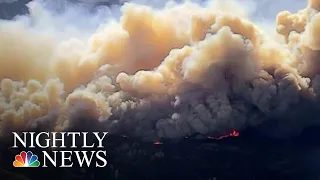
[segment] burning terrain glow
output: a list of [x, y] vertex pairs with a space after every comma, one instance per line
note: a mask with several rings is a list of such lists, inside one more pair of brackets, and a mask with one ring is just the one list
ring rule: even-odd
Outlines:
[[[309, 125], [319, 124], [320, 120], [303, 115], [312, 113], [319, 116], [320, 78], [320, 0], [309, 0], [308, 7], [293, 14], [286, 11], [278, 13], [276, 26], [277, 36], [264, 31], [251, 21], [236, 2], [209, 3], [205, 8], [194, 3], [170, 4], [159, 11], [150, 7], [131, 3], [124, 4], [121, 8], [122, 12], [120, 21], [103, 24], [95, 33], [88, 37], [78, 31], [77, 38], [65, 38], [61, 32], [43, 31], [42, 27], [51, 24], [38, 19], [51, 16], [40, 3], [34, 2], [28, 4], [30, 15], [13, 20], [0, 22], [0, 76], [1, 80], [0, 103], [1, 135], [16, 131], [35, 129], [45, 131], [67, 130], [74, 128], [89, 130], [100, 130], [146, 138], [181, 138], [194, 133], [208, 134], [213, 133], [224, 134], [234, 129], [239, 129], [258, 125], [270, 119], [282, 119], [286, 131], [298, 131]], [[25, 18], [29, 18], [31, 23], [26, 23]]]

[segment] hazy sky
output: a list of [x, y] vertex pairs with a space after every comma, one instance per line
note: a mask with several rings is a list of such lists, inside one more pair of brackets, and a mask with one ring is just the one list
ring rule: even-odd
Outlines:
[[[285, 10], [290, 10], [288, 11], [294, 12], [307, 6], [307, 0], [251, 0], [257, 4], [257, 10], [255, 14], [260, 17], [264, 17], [271, 18], [276, 16], [278, 12]], [[240, 0], [239, 0], [240, 2], [242, 1]], [[243, 1], [245, 0], [241, 0]]]

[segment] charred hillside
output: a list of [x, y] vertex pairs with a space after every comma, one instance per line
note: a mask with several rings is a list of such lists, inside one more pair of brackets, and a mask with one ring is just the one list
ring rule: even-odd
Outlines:
[[[104, 143], [108, 153], [108, 166], [104, 168], [31, 168], [21, 169], [12, 167], [13, 157], [22, 150], [8, 148], [8, 146], [2, 146], [1, 151], [1, 169], [0, 173], [3, 180], [21, 179], [38, 180], [48, 178], [66, 180], [101, 180], [110, 179], [127, 180], [131, 179], [150, 180], [175, 179], [200, 180], [214, 180], [249, 179], [270, 180], [281, 179], [316, 180], [319, 176], [319, 163], [320, 143], [317, 133], [319, 129], [313, 128], [295, 138], [283, 140], [273, 139], [264, 136], [254, 131], [250, 131], [242, 132], [240, 136], [224, 138], [219, 140], [210, 139], [198, 136], [189, 137], [177, 142], [166, 140], [159, 143], [142, 142], [138, 140], [124, 136], [117, 136], [109, 135]], [[35, 154], [41, 154], [37, 150], [33, 150]]]

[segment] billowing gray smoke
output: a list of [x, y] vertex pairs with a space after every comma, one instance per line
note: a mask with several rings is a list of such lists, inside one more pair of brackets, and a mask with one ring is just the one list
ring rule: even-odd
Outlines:
[[[306, 127], [320, 123], [319, 115], [320, 71], [319, 64], [320, 0], [310, 0], [307, 8], [293, 14], [286, 11], [278, 13], [277, 20], [276, 35], [266, 32], [250, 21], [245, 11], [237, 3], [230, 1], [220, 1], [210, 2], [204, 7], [194, 3], [175, 4], [171, 2], [162, 9], [155, 10], [150, 7], [131, 3], [124, 4], [121, 8], [122, 14], [120, 20], [104, 22], [93, 32], [89, 27], [79, 30], [65, 24], [63, 18], [54, 16], [36, 1], [29, 4], [30, 15], [20, 17], [15, 20], [0, 22], [0, 68], [1, 88], [0, 97], [1, 131], [2, 135], [15, 131], [30, 129], [51, 131], [70, 130], [99, 130], [125, 134], [145, 139], [168, 138], [176, 139], [195, 133], [206, 134], [210, 133], [223, 134], [234, 129], [241, 129], [262, 124], [269, 124], [267, 131], [282, 136], [298, 133]], [[59, 24], [64, 24], [63, 29], [59, 29]], [[95, 22], [101, 18], [92, 18]]]

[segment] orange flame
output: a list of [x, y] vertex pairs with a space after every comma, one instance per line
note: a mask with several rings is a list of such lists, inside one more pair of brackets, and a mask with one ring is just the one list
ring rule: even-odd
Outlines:
[[159, 141], [156, 141], [152, 144], [156, 145], [160, 145], [163, 144], [163, 143]]
[[214, 137], [208, 136], [209, 140], [210, 139], [220, 140], [228, 137], [235, 137], [239, 136], [239, 132], [234, 130], [229, 133], [225, 135], [217, 137]]

